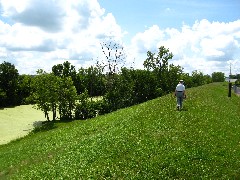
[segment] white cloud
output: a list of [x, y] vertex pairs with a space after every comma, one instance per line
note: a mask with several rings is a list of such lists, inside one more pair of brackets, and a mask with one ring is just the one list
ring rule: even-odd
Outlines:
[[0, 47], [0, 59], [3, 59], [7, 57], [7, 53], [5, 48]]
[[[0, 7], [3, 17], [0, 21], [0, 63], [4, 60], [14, 63], [19, 69], [19, 73], [34, 73], [39, 67], [49, 71], [53, 65], [67, 60], [77, 67], [91, 65], [98, 57], [101, 58], [101, 48], [100, 43], [108, 39], [124, 45], [123, 38], [126, 33], [118, 24], [113, 14], [110, 13], [106, 14], [104, 9], [100, 6], [97, 0], [83, 0], [79, 1], [73, 0], [66, 1], [62, 0], [5, 0], [0, 2]], [[204, 19], [196, 22], [192, 25], [183, 24], [181, 29], [170, 28], [162, 29], [158, 26], [154, 25], [148, 28], [143, 32], [138, 33], [130, 40], [131, 44], [125, 45], [127, 57], [127, 64], [131, 66], [134, 60], [136, 68], [143, 68], [143, 63], [146, 58], [147, 51], [157, 52], [158, 47], [163, 45], [169, 49], [174, 55], [172, 62], [176, 65], [181, 65], [187, 73], [196, 70], [200, 70], [206, 73], [210, 73], [214, 71], [219, 71], [228, 72], [228, 68], [227, 61], [239, 62], [240, 48], [240, 20], [226, 23], [220, 22], [210, 22]], [[240, 64], [235, 62], [233, 70], [240, 69]], [[166, 11], [172, 11], [172, 9], [166, 9]]]
[[[163, 45], [171, 51], [174, 55], [172, 62], [176, 65], [181, 65], [187, 72], [191, 72], [194, 70], [200, 70], [205, 73], [210, 73], [216, 71], [228, 72], [228, 68], [224, 65], [227, 61], [232, 60], [239, 61], [240, 49], [240, 40], [239, 36], [240, 28], [240, 20], [228, 23], [210, 22], [207, 20], [202, 20], [201, 22], [197, 21], [191, 26], [183, 24], [181, 31], [174, 29], [166, 28], [168, 29], [160, 29], [155, 25], [150, 28], [143, 33], [139, 33], [133, 38], [132, 45], [137, 47], [139, 53], [145, 53], [149, 50], [153, 52], [153, 48], [159, 47]], [[137, 63], [143, 62], [147, 56], [141, 56], [144, 57]]]
[[30, 1], [30, 0], [19, 1], [15, 1], [11, 0], [12, 1], [5, 1], [2, 3], [5, 16], [9, 17], [13, 20], [18, 23], [21, 23], [28, 26], [35, 26], [47, 31], [51, 31], [55, 32], [60, 30], [64, 21], [62, 20], [63, 16], [64, 18], [65, 12], [61, 10], [63, 9], [62, 5], [60, 2], [62, 1], [46, 0], [34, 0]]
[[235, 38], [231, 35], [221, 35], [210, 38], [206, 38], [202, 39], [201, 44], [200, 44], [202, 49], [203, 55], [208, 59], [215, 59], [218, 61], [220, 60], [225, 61], [234, 58], [234, 54], [236, 54], [238, 50], [238, 41], [234, 39]]
[[163, 31], [161, 31], [159, 27], [156, 25], [154, 25], [148, 29], [144, 32], [142, 33], [138, 33], [134, 36], [132, 40], [132, 44], [136, 49], [137, 52], [142, 53], [146, 53], [148, 51], [156, 51], [157, 47], [157, 43], [163, 39], [164, 37]]
[[20, 68], [20, 73], [34, 73], [38, 68], [42, 68], [45, 70], [50, 70], [52, 65], [68, 60], [79, 66], [80, 64], [83, 66], [93, 59], [99, 56], [100, 46], [100, 42], [109, 37], [120, 42], [124, 34], [121, 28], [116, 22], [115, 17], [111, 14], [105, 14], [105, 10], [101, 8], [97, 0], [85, 0], [79, 1], [71, 0], [67, 1], [61, 0], [26, 0], [22, 1], [12, 0], [7, 1], [1, 1], [2, 13], [4, 19], [8, 19], [7, 23], [0, 20], [0, 46], [2, 47], [0, 50], [0, 56], [6, 56], [5, 59], [15, 64], [15, 66]]

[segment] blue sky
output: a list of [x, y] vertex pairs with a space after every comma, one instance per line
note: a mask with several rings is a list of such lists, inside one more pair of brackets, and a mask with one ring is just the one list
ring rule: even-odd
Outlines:
[[115, 1], [99, 0], [100, 5], [105, 9], [106, 13], [112, 13], [119, 24], [125, 29], [129, 29], [136, 33], [143, 29], [146, 26], [151, 26], [155, 24], [159, 25], [162, 28], [181, 28], [183, 22], [190, 25], [193, 24], [197, 20], [208, 19], [206, 20], [213, 21], [229, 22], [231, 21], [238, 20], [240, 16], [240, 12], [239, 10], [240, 4], [240, 0], [180, 0], [182, 1], [176, 0], [129, 0]]
[[206, 19], [210, 21], [229, 22], [234, 21], [240, 19], [240, 0], [174, 0], [127, 0], [115, 1], [99, 0], [100, 5], [106, 10], [106, 13], [112, 13], [120, 26], [129, 33], [128, 37], [134, 36], [137, 33], [143, 31], [148, 27], [150, 27], [153, 25], [157, 25], [161, 28], [174, 28], [181, 29], [183, 24], [192, 25], [198, 20]]
[[147, 51], [157, 52], [158, 47], [163, 45], [171, 51], [174, 55], [170, 63], [182, 66], [185, 72], [190, 72], [197, 70], [207, 74], [219, 71], [224, 72], [227, 76], [229, 72], [229, 65], [232, 64], [232, 73], [240, 73], [240, 0], [234, 0], [123, 0], [119, 1], [99, 0], [20, 0], [0, 0], [0, 63], [7, 61], [13, 63], [21, 74], [34, 74], [37, 69], [43, 69], [49, 72], [52, 66], [67, 60], [78, 68], [93, 65], [100, 59], [104, 64], [104, 57], [102, 53], [100, 43], [110, 39], [124, 46], [126, 55], [125, 67], [134, 65], [135, 68], [143, 68], [143, 62], [146, 58]]

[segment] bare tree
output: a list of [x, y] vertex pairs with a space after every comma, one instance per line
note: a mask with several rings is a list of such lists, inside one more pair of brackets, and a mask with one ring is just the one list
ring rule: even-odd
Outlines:
[[103, 67], [108, 74], [111, 75], [118, 73], [120, 69], [124, 66], [125, 62], [126, 54], [123, 45], [120, 44], [115, 41], [110, 39], [111, 40], [107, 40], [99, 44], [101, 44], [102, 51], [106, 59], [105, 58], [105, 62], [103, 59]]

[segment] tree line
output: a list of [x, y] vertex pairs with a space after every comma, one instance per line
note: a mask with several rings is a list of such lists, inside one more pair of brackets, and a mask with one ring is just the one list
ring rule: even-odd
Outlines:
[[[182, 67], [169, 64], [169, 60], [174, 56], [168, 49], [162, 46], [158, 49], [158, 53], [147, 52], [147, 58], [143, 63], [144, 69], [127, 68], [123, 66], [119, 66], [122, 62], [124, 58], [124, 49], [116, 44], [111, 44], [103, 43], [102, 48], [107, 60], [106, 62], [97, 62], [95, 66], [91, 66], [87, 68], [81, 68], [77, 70], [71, 63], [67, 61], [62, 64], [57, 64], [52, 67], [52, 71], [48, 73], [41, 69], [37, 70], [37, 75], [19, 75], [18, 71], [13, 64], [4, 61], [0, 66], [0, 107], [14, 106], [24, 104], [34, 104], [36, 108], [42, 110], [45, 116], [48, 121], [58, 119], [62, 120], [85, 119], [94, 117], [98, 114], [104, 114], [126, 107], [141, 103], [164, 95], [173, 92], [179, 80], [184, 78], [185, 86], [189, 88], [213, 82], [224, 81], [224, 73], [218, 72], [212, 73], [212, 76], [206, 75], [199, 71], [193, 71], [191, 75], [184, 72]], [[91, 97], [102, 97], [95, 101]], [[49, 117], [49, 112], [52, 112], [52, 117]]]

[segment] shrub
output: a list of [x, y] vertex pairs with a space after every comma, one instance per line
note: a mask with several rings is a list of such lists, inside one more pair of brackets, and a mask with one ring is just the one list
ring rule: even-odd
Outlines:
[[75, 109], [75, 119], [81, 119], [81, 120], [95, 117], [99, 114], [105, 114], [111, 112], [111, 109], [108, 107], [110, 107], [106, 101], [102, 99], [102, 100], [93, 101], [89, 99], [88, 91], [86, 90], [80, 95], [79, 96], [79, 105], [78, 103]]
[[103, 100], [98, 100], [100, 101], [86, 101], [85, 103], [81, 103], [76, 106], [75, 113], [75, 119], [83, 120], [86, 119], [92, 118], [98, 116], [96, 115], [100, 115], [105, 114], [110, 112], [110, 109], [107, 103]]

